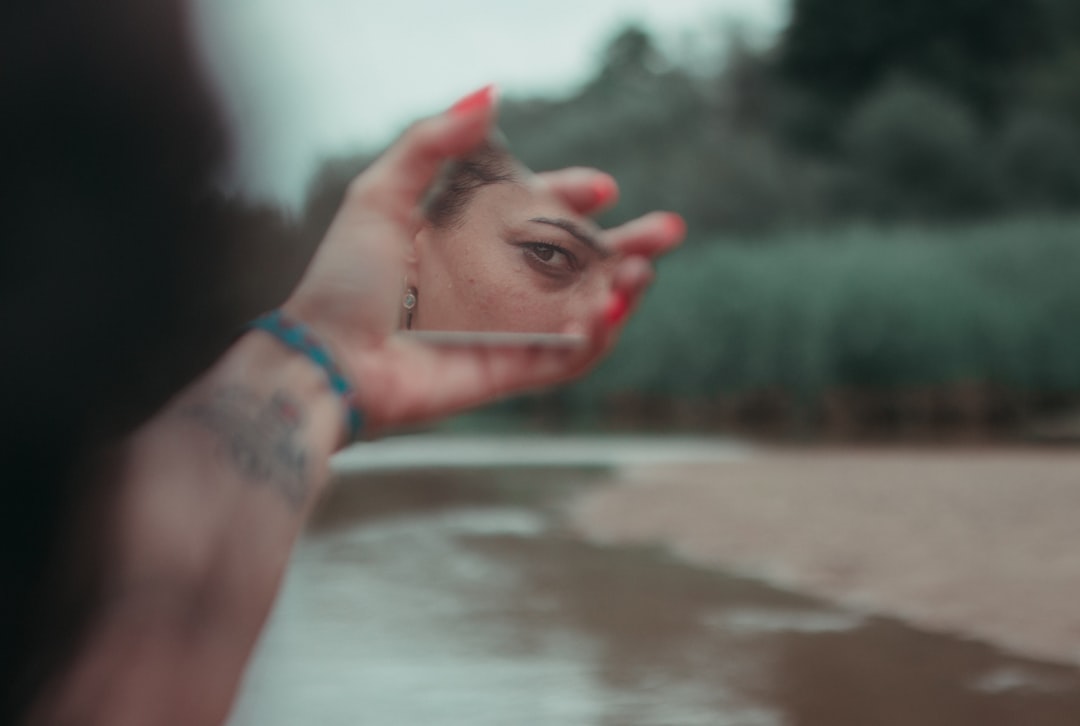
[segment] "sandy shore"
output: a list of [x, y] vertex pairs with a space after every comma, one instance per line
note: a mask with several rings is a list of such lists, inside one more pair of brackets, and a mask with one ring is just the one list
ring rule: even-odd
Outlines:
[[662, 543], [687, 560], [753, 575], [794, 590], [815, 594], [863, 611], [900, 617], [921, 627], [985, 640], [1019, 654], [1080, 665], [1080, 450], [1049, 450], [763, 452], [744, 461], [686, 465], [639, 466], [624, 469], [616, 485], [591, 492], [575, 504], [571, 522], [586, 538], [603, 543]]

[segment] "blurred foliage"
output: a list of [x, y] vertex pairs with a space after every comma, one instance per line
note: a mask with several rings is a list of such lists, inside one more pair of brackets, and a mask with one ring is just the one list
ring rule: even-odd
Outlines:
[[843, 145], [852, 169], [863, 182], [861, 203], [868, 211], [884, 217], [930, 218], [988, 211], [995, 199], [992, 171], [983, 154], [985, 142], [978, 124], [972, 113], [953, 97], [915, 82], [899, 80], [884, 85], [868, 96], [854, 111], [842, 133]]
[[1053, 210], [1075, 209], [1080, 202], [1080, 135], [1074, 125], [1060, 115], [1027, 109], [1016, 112], [1003, 127], [997, 149], [997, 168], [1001, 171], [1006, 195], [1018, 206], [1036, 209]]
[[731, 239], [685, 248], [663, 263], [653, 290], [627, 328], [616, 354], [588, 379], [560, 394], [564, 407], [593, 411], [628, 390], [643, 396], [710, 401], [774, 391], [811, 413], [820, 409], [827, 394], [842, 389], [872, 389], [899, 392], [977, 383], [1020, 394], [1080, 394], [1080, 336], [1080, 287], [1075, 280], [1080, 264], [1080, 219], [1043, 218], [935, 230], [917, 226], [886, 230], [856, 227], [833, 233], [789, 233], [767, 242]]
[[[716, 30], [727, 52], [709, 65], [687, 68], [671, 62], [643, 28], [629, 25], [610, 40], [591, 79], [565, 98], [508, 98], [501, 111], [501, 125], [521, 159], [536, 170], [588, 164], [610, 171], [620, 180], [623, 204], [604, 221], [613, 223], [653, 208], [675, 209], [686, 217], [697, 238], [710, 239], [730, 233], [763, 233], [866, 221], [944, 221], [1077, 208], [1076, 163], [1080, 124], [1080, 13], [1072, 0], [880, 0], [795, 0], [787, 28], [770, 46], [757, 47], [731, 31]], [[324, 229], [346, 183], [370, 161], [370, 154], [327, 161], [312, 187], [305, 219], [314, 237]]]
[[987, 112], [998, 109], [1008, 99], [1011, 76], [1017, 67], [1044, 56], [1051, 50], [1054, 33], [1047, 4], [1039, 0], [815, 0], [793, 0], [792, 19], [781, 42], [780, 69], [785, 77], [843, 106], [855, 102], [898, 73], [921, 79]]

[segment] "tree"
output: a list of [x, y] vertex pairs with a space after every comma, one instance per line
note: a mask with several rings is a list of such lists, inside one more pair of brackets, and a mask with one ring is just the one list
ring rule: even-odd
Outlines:
[[860, 97], [892, 76], [901, 75], [933, 83], [985, 113], [999, 110], [1013, 72], [1048, 53], [1053, 38], [1048, 17], [1048, 4], [1062, 5], [1073, 0], [869, 0], [793, 0], [793, 16], [781, 40], [780, 70], [787, 79], [846, 109]]
[[650, 35], [638, 25], [629, 25], [624, 28], [610, 41], [603, 54], [602, 66], [598, 76], [599, 79], [623, 79], [645, 77], [655, 75], [665, 60], [655, 45]]

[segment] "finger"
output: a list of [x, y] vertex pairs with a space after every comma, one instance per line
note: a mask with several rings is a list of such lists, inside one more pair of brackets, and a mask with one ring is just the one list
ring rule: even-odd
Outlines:
[[634, 255], [622, 260], [613, 273], [612, 282], [612, 291], [620, 291], [635, 298], [641, 294], [651, 283], [655, 276], [653, 265], [646, 257]]
[[[424, 421], [443, 416], [515, 393], [543, 388], [575, 378], [597, 364], [614, 345], [622, 326], [622, 320], [613, 321], [604, 313], [610, 298], [595, 303], [586, 315], [587, 322], [580, 332], [586, 333], [586, 345], [580, 349], [555, 349], [543, 347], [433, 346], [413, 339], [393, 338], [388, 345], [401, 354], [401, 366], [389, 366], [392, 375], [403, 377], [404, 381], [393, 384], [378, 384], [374, 375], [365, 375], [360, 378], [383, 389], [397, 390], [397, 394], [387, 397], [391, 405], [384, 413], [387, 421], [397, 426]], [[628, 311], [634, 307], [652, 278], [651, 265], [642, 256], [623, 260], [614, 273], [611, 296], [623, 298]], [[382, 422], [373, 420], [377, 429]]]
[[587, 215], [596, 214], [614, 205], [618, 198], [618, 185], [613, 177], [599, 170], [583, 167], [573, 167], [555, 171], [544, 172], [537, 175], [541, 182], [547, 186], [555, 195], [576, 213]]
[[626, 255], [641, 255], [653, 257], [668, 251], [682, 242], [686, 233], [686, 224], [678, 214], [667, 212], [653, 212], [626, 223], [610, 230], [605, 234], [605, 241], [608, 247], [618, 253]]
[[351, 186], [347, 194], [353, 198], [359, 198], [402, 222], [411, 220], [421, 198], [446, 161], [466, 154], [486, 139], [496, 114], [496, 91], [494, 86], [488, 86], [461, 100], [445, 113], [413, 123]]
[[588, 320], [588, 328], [586, 334], [592, 345], [589, 355], [595, 360], [601, 359], [613, 349], [626, 322], [638, 305], [644, 292], [652, 281], [654, 274], [652, 266], [646, 258], [636, 257], [622, 262], [614, 275], [612, 289], [600, 304], [595, 307]]
[[373, 427], [376, 431], [386, 423], [396, 426], [430, 420], [514, 393], [544, 387], [565, 380], [580, 369], [577, 352], [565, 350], [518, 347], [495, 348], [483, 346], [440, 347], [409, 339], [395, 338], [389, 342], [402, 364], [389, 369], [392, 375], [405, 376], [407, 380], [379, 384], [381, 388], [397, 390], [396, 395], [389, 397], [390, 406], [384, 411], [385, 421], [372, 420]]
[[654, 278], [655, 274], [652, 266], [647, 258], [636, 256], [623, 261], [613, 274], [612, 289], [608, 295], [599, 320], [594, 323], [611, 332], [617, 332], [637, 307], [643, 294]]
[[[440, 399], [436, 405], [444, 411], [454, 411], [512, 393], [549, 386], [577, 376], [596, 364], [613, 346], [628, 314], [635, 308], [654, 275], [652, 266], [645, 257], [633, 256], [620, 262], [613, 273], [611, 294], [588, 311], [586, 326], [573, 332], [585, 333], [586, 343], [583, 348], [574, 350], [511, 346], [500, 348], [481, 346], [463, 346], [459, 348], [428, 348], [428, 353], [438, 360], [430, 376], [423, 376], [424, 380], [439, 380], [439, 386], [431, 394]], [[622, 311], [616, 315], [612, 310], [620, 305]]]

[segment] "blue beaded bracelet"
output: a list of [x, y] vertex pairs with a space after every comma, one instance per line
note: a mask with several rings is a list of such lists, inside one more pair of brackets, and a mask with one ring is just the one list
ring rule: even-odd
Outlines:
[[313, 333], [306, 325], [288, 318], [278, 309], [260, 317], [250, 323], [249, 327], [267, 332], [289, 347], [304, 354], [321, 368], [327, 376], [331, 389], [340, 396], [346, 406], [347, 412], [348, 441], [356, 441], [363, 427], [363, 416], [360, 410], [352, 403], [353, 387], [347, 378], [334, 361], [328, 349]]

